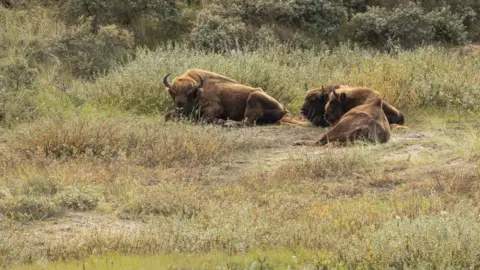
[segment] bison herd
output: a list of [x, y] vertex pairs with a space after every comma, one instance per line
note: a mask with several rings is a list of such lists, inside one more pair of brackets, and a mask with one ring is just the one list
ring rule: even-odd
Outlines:
[[[305, 126], [309, 123], [299, 120], [295, 120], [280, 103], [261, 89], [244, 85], [230, 78], [208, 71], [197, 69], [190, 69], [181, 76], [174, 78], [171, 83], [169, 79], [170, 73], [164, 77], [163, 82], [174, 103], [175, 109], [165, 115], [165, 121], [179, 119], [184, 117], [208, 123], [229, 126], [246, 126], [265, 124], [300, 125]], [[382, 99], [380, 94], [374, 90], [362, 87], [351, 87], [343, 84], [309, 90], [305, 84], [306, 96], [300, 113], [314, 126], [331, 127], [319, 140], [309, 141], [295, 141], [295, 145], [323, 145], [329, 142], [344, 142], [356, 140], [364, 140], [383, 143], [389, 141], [391, 125], [404, 125], [404, 115], [397, 109]]]

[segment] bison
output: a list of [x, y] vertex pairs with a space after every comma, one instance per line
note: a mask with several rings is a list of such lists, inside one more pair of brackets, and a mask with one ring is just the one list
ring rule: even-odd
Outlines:
[[329, 97], [325, 110], [326, 118], [336, 124], [325, 134], [319, 140], [313, 141], [304, 140], [295, 142], [296, 145], [324, 145], [330, 142], [344, 142], [362, 139], [374, 142], [386, 143], [390, 137], [390, 125], [384, 111], [383, 105], [385, 104], [380, 97], [375, 97], [368, 99], [366, 103], [355, 107], [347, 111], [348, 105], [348, 101], [345, 93], [338, 94], [334, 91]]
[[200, 119], [208, 123], [223, 124], [234, 122], [248, 125], [259, 124], [270, 124], [279, 122], [294, 123], [295, 121], [291, 119], [288, 120], [282, 119], [287, 114], [287, 110], [276, 100], [267, 94], [260, 88], [256, 88], [241, 84], [233, 79], [208, 71], [197, 69], [189, 69], [182, 76], [174, 78], [171, 84], [168, 79], [170, 73], [164, 77], [163, 82], [175, 105], [175, 111], [171, 112], [166, 115], [166, 120], [178, 116], [190, 116], [196, 119]]
[[[301, 114], [315, 126], [327, 127], [332, 125], [325, 119], [325, 107], [329, 99], [329, 95], [334, 89], [340, 94], [344, 93], [346, 98], [345, 105], [346, 112], [355, 107], [367, 103], [373, 99], [375, 100], [381, 96], [377, 91], [367, 88], [361, 87], [349, 87], [351, 86], [341, 85], [333, 85], [326, 88], [320, 88], [308, 90], [307, 84], [304, 88], [307, 92], [303, 105], [301, 109]], [[404, 125], [404, 115], [397, 109], [385, 101], [382, 101], [382, 106], [389, 123], [391, 124]]]

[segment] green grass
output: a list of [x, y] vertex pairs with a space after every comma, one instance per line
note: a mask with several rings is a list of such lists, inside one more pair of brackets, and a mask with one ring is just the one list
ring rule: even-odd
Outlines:
[[41, 269], [45, 270], [54, 269], [138, 269], [278, 269], [276, 268], [284, 269], [290, 267], [296, 269], [302, 269], [310, 267], [320, 266], [324, 262], [328, 260], [326, 255], [321, 252], [315, 252], [299, 249], [297, 250], [253, 251], [246, 254], [231, 255], [226, 253], [217, 252], [213, 253], [203, 254], [174, 253], [147, 257], [145, 256], [124, 256], [116, 254], [99, 257], [95, 256], [79, 262], [61, 263], [48, 263], [44, 264], [40, 263], [14, 268], [11, 270]]

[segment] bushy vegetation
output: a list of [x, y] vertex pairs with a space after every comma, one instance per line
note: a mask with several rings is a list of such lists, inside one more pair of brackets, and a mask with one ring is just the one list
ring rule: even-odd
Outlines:
[[[347, 1], [299, 0], [245, 0], [223, 1], [219, 0], [201, 1], [160, 0], [132, 1], [116, 1], [97, 0], [93, 1], [43, 1], [41, 5], [56, 9], [60, 19], [70, 25], [75, 25], [86, 18], [90, 18], [87, 29], [94, 35], [102, 27], [113, 24], [132, 33], [136, 44], [152, 47], [172, 41], [187, 41], [197, 48], [219, 51], [234, 49], [255, 48], [272, 40], [293, 43], [303, 46], [311, 46], [323, 42], [334, 45], [347, 39], [368, 46], [380, 47], [390, 50], [393, 45], [409, 48], [433, 43], [456, 44], [468, 41], [478, 41], [480, 37], [480, 4], [473, 0], [454, 1], [383, 1], [351, 0]], [[21, 9], [36, 5], [36, 1], [13, 1], [13, 8]]]

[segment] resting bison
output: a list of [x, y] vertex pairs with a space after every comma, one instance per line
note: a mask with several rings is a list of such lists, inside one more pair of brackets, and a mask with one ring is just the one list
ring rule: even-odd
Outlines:
[[[348, 101], [344, 92], [340, 94], [333, 92], [326, 106], [326, 118], [337, 123], [325, 134], [317, 141], [296, 141], [295, 145], [324, 145], [330, 142], [344, 142], [362, 139], [374, 142], [386, 143], [390, 137], [390, 125], [382, 107], [384, 103], [380, 97], [373, 98], [369, 99], [367, 103], [357, 106], [347, 112]], [[338, 116], [341, 118], [337, 120]]]
[[165, 76], [163, 82], [166, 87], [166, 91], [170, 94], [174, 102], [175, 107], [175, 111], [166, 115], [166, 120], [172, 117], [179, 116], [191, 116], [197, 119], [201, 119], [209, 123], [225, 124], [226, 120], [241, 121], [248, 125], [257, 124], [266, 124], [277, 123], [285, 116], [287, 112], [281, 104], [273, 98], [267, 94], [260, 88], [255, 88], [241, 84], [234, 80], [224, 76], [208, 71], [197, 69], [190, 69], [180, 77], [176, 77], [171, 84], [168, 80], [169, 74]]
[[[346, 100], [345, 105], [347, 111], [355, 107], [369, 102], [369, 100], [378, 98], [380, 95], [377, 91], [366, 88], [358, 87], [352, 87], [344, 85], [335, 85], [324, 88], [325, 87], [309, 90], [305, 84], [305, 88], [307, 93], [300, 113], [314, 125], [317, 126], [328, 127], [330, 125], [324, 116], [325, 112], [325, 106], [329, 99], [329, 95], [331, 91], [336, 90], [339, 94], [344, 93], [346, 94]], [[390, 124], [395, 124], [404, 125], [404, 115], [394, 107], [385, 101], [382, 101], [382, 106], [386, 116]]]

